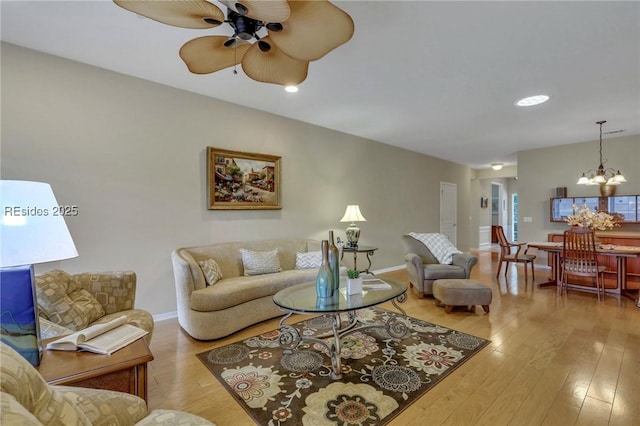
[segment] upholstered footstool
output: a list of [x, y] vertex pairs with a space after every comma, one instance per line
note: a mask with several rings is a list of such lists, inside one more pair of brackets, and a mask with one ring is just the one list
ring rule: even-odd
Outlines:
[[466, 306], [475, 309], [475, 305], [481, 305], [487, 314], [490, 310], [490, 304], [492, 300], [492, 289], [477, 281], [468, 279], [440, 279], [433, 282], [433, 296], [440, 304], [445, 306], [445, 313], [450, 314], [454, 306]]

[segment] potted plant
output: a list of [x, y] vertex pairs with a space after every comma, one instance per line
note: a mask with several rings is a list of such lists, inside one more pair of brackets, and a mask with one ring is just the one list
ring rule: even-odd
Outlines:
[[362, 293], [362, 279], [360, 276], [360, 272], [357, 270], [348, 269], [347, 274], [347, 290], [346, 288], [347, 295], [358, 294]]

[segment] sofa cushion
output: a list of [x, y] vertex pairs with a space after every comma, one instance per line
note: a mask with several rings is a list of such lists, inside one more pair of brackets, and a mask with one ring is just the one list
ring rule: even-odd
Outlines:
[[289, 270], [274, 274], [245, 277], [222, 278], [216, 285], [193, 291], [191, 295], [191, 309], [204, 312], [221, 310], [263, 297], [275, 295], [279, 290], [298, 284], [315, 280], [318, 270], [310, 269], [303, 270]]
[[322, 260], [322, 251], [313, 251], [309, 252], [296, 252], [296, 262], [295, 269], [317, 269], [320, 267]]
[[449, 278], [458, 278], [462, 279], [466, 278], [466, 274], [464, 269], [460, 267], [452, 265], [434, 264], [427, 264], [424, 268], [424, 280], [433, 280]]
[[198, 262], [202, 269], [208, 286], [213, 285], [218, 281], [223, 278], [222, 270], [218, 264], [214, 259], [209, 259]]
[[244, 273], [245, 276], [261, 275], [281, 272], [282, 270], [278, 256], [278, 250], [274, 249], [269, 251], [254, 251], [241, 248], [240, 251], [242, 258]]
[[87, 327], [90, 323], [105, 315], [104, 309], [94, 296], [80, 286], [72, 276], [61, 270], [55, 270], [36, 277], [37, 295], [38, 304], [40, 311], [49, 321], [74, 331], [80, 330]]

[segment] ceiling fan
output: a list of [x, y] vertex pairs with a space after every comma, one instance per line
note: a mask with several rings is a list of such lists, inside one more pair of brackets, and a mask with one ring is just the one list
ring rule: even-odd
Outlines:
[[219, 7], [205, 0], [113, 0], [118, 6], [135, 13], [162, 23], [179, 27], [200, 29], [213, 28], [227, 23], [234, 33], [229, 36], [212, 35], [196, 38], [185, 43], [178, 52], [192, 74], [207, 74], [240, 64], [246, 75], [256, 81], [286, 86], [297, 85], [306, 79], [309, 62], [319, 59], [351, 38], [354, 31], [353, 19], [345, 12], [327, 0], [219, 0], [227, 9], [226, 17]]

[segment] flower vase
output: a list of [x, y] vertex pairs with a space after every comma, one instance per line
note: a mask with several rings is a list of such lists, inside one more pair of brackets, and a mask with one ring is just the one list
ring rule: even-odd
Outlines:
[[334, 290], [333, 278], [329, 264], [328, 257], [328, 241], [324, 239], [321, 243], [322, 251], [322, 261], [317, 274], [316, 281], [316, 291], [318, 299], [325, 299], [333, 296]]
[[351, 295], [360, 294], [362, 293], [362, 279], [363, 278], [360, 277], [356, 278], [348, 278], [347, 281], [347, 295]]
[[338, 291], [340, 285], [339, 266], [340, 261], [339, 256], [339, 252], [337, 247], [334, 243], [334, 236], [333, 231], [329, 231], [328, 261], [332, 276], [333, 282], [333, 288], [334, 292]]

